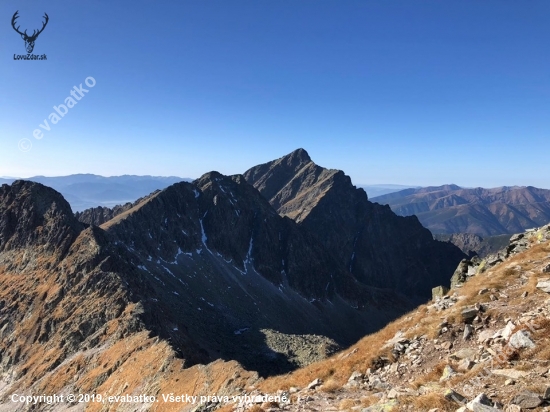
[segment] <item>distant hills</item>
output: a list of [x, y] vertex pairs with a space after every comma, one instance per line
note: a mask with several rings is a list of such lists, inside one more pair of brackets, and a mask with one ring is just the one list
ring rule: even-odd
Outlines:
[[416, 215], [422, 224], [436, 234], [468, 233], [486, 236], [520, 233], [530, 228], [542, 226], [550, 222], [550, 190], [536, 188], [531, 186], [523, 187], [501, 187], [488, 189], [482, 188], [462, 188], [453, 184], [435, 187], [411, 188], [381, 196], [370, 198], [374, 202], [389, 205], [395, 213], [401, 216], [407, 216]]
[[405, 189], [414, 188], [420, 188], [420, 186], [413, 186], [393, 184], [374, 184], [370, 185], [359, 185], [366, 191], [369, 198], [373, 198], [379, 196], [400, 191]]
[[[37, 182], [59, 191], [70, 204], [73, 212], [82, 211], [89, 208], [100, 206], [109, 207], [134, 201], [151, 193], [156, 190], [161, 190], [177, 182], [193, 180], [172, 176], [166, 177], [125, 175], [121, 176], [107, 177], [91, 174], [76, 174], [68, 176], [54, 177], [37, 176], [21, 180], [27, 180]], [[4, 183], [11, 184], [17, 178], [0, 178], [0, 185]]]

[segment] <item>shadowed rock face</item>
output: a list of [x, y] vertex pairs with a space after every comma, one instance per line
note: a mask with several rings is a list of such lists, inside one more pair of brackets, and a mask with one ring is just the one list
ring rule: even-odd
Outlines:
[[421, 225], [415, 217], [404, 218], [395, 215], [388, 206], [382, 206], [369, 201], [364, 190], [355, 188], [348, 177], [342, 171], [325, 169], [313, 163], [305, 151], [300, 149], [284, 157], [250, 169], [243, 175], [272, 205], [281, 215], [290, 217], [319, 240], [354, 277], [363, 284], [394, 289], [418, 296], [428, 297], [432, 286], [447, 283], [457, 264], [465, 255], [453, 245], [433, 240], [431, 233]]
[[0, 251], [7, 251], [26, 248], [32, 245], [39, 248], [43, 252], [65, 252], [83, 227], [74, 217], [67, 201], [57, 192], [36, 183], [25, 181], [16, 181], [11, 186], [3, 184], [0, 188]]
[[507, 246], [511, 235], [496, 235], [483, 238], [477, 235], [469, 233], [456, 233], [454, 234], [435, 234], [434, 238], [441, 241], [449, 242], [459, 247], [462, 251], [470, 256], [478, 255], [479, 257], [483, 258], [488, 255], [495, 253]]
[[[212, 358], [236, 359], [245, 365], [264, 374], [284, 371], [293, 366], [280, 354], [274, 353], [266, 344], [267, 335], [262, 330], [275, 330], [288, 334], [317, 334], [329, 337], [341, 344], [345, 344], [374, 329], [410, 306], [409, 302], [395, 293], [359, 284], [312, 235], [302, 230], [290, 219], [279, 216], [262, 196], [240, 176], [227, 177], [212, 171], [194, 182], [176, 184], [101, 226], [121, 245], [125, 245], [132, 255], [132, 263], [151, 278], [151, 290], [164, 296], [157, 302], [148, 302], [152, 313], [164, 313], [165, 323], [188, 331]], [[176, 342], [177, 334], [171, 329], [158, 332]]]
[[[312, 234], [302, 229], [291, 219], [279, 216], [266, 200], [241, 176], [228, 177], [212, 172], [192, 183], [179, 183], [113, 213], [114, 217], [98, 227], [79, 223], [60, 194], [42, 185], [28, 182], [18, 182], [0, 189], [0, 370], [11, 377], [4, 391], [32, 388], [40, 392], [62, 388], [90, 392], [104, 385], [116, 392], [116, 381], [126, 382], [132, 369], [126, 362], [144, 357], [151, 366], [152, 374], [178, 366], [177, 370], [218, 360], [237, 361], [246, 369], [259, 371], [263, 375], [284, 372], [328, 354], [328, 348], [349, 344], [411, 308], [413, 303], [398, 294], [360, 284]], [[294, 350], [305, 338], [314, 353], [301, 355]], [[157, 350], [164, 354], [148, 359], [145, 354]]]

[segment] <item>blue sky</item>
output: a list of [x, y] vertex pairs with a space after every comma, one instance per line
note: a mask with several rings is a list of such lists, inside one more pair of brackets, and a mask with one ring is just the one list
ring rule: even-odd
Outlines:
[[[272, 0], [120, 1], [94, 0], [19, 1], [5, 0], [0, 3], [0, 176], [64, 175], [74, 173], [175, 175], [193, 178], [213, 169], [230, 175], [302, 147], [322, 166], [343, 169], [358, 184], [388, 183], [422, 185], [453, 183], [466, 186], [530, 185], [550, 188], [550, 163], [548, 159], [550, 132], [550, 2], [543, 0], [526, 2], [485, 0], [425, 1]], [[89, 76], [97, 82], [82, 99], [39, 140], [32, 135], [71, 91]], [[44, 11], [51, 19], [36, 41], [34, 54], [47, 54], [47, 61], [14, 61], [14, 54], [25, 54], [24, 43], [9, 23], [17, 9], [22, 30], [40, 28]], [[33, 146], [27, 153], [19, 150], [21, 139]]]

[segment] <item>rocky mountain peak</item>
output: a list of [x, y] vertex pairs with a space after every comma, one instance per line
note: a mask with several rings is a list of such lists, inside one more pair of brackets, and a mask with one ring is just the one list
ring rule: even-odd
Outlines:
[[265, 198], [270, 199], [276, 195], [279, 189], [287, 184], [292, 180], [294, 176], [307, 167], [312, 168], [316, 166], [312, 162], [307, 152], [303, 149], [298, 149], [280, 158], [257, 166], [250, 169], [243, 174], [246, 180], [260, 191]]
[[301, 148], [297, 149], [282, 158], [284, 159], [286, 158], [288, 163], [299, 163], [304, 164], [308, 163], [312, 160], [311, 159], [308, 153], [305, 149]]
[[422, 296], [429, 296], [430, 284], [439, 280], [443, 283], [447, 282], [456, 265], [465, 255], [453, 245], [434, 241], [429, 231], [423, 228], [416, 218], [403, 219], [397, 216], [387, 207], [370, 202], [364, 190], [356, 188], [349, 177], [343, 171], [323, 168], [310, 160], [306, 163], [298, 163], [296, 167], [288, 167], [288, 160], [294, 158], [292, 154], [268, 163], [254, 167], [244, 173], [245, 178], [263, 195], [280, 215], [291, 218], [302, 228], [313, 234], [340, 262], [344, 262], [347, 269], [358, 280], [366, 285], [400, 290], [405, 289], [410, 293]]
[[0, 251], [22, 249], [32, 246], [36, 247], [40, 246], [41, 250], [56, 251], [64, 252], [76, 237], [83, 227], [74, 217], [69, 203], [56, 191], [40, 184], [28, 181], [19, 180], [10, 185], [1, 185], [0, 190]]

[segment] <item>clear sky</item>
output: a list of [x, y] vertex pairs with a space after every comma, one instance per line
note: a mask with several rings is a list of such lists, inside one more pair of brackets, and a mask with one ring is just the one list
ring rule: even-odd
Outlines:
[[[546, 0], [519, 1], [485, 0], [360, 0], [170, 0], [87, 0], [25, 1], [3, 0], [0, 4], [0, 176], [64, 175], [73, 173], [174, 175], [193, 178], [213, 169], [232, 175], [303, 146], [318, 165], [345, 170], [356, 184], [389, 183], [419, 185], [454, 183], [465, 186], [531, 185], [550, 189], [550, 2]], [[47, 61], [14, 61], [14, 54], [26, 54], [24, 42], [9, 24], [16, 9], [19, 13], [18, 25], [30, 33], [41, 26], [44, 11], [51, 20], [36, 41], [34, 55], [47, 54]], [[69, 96], [72, 88], [81, 84], [90, 91], [54, 125], [47, 116]], [[50, 128], [37, 140], [32, 132], [47, 120]], [[90, 76], [96, 80], [93, 89], [83, 83]]]

